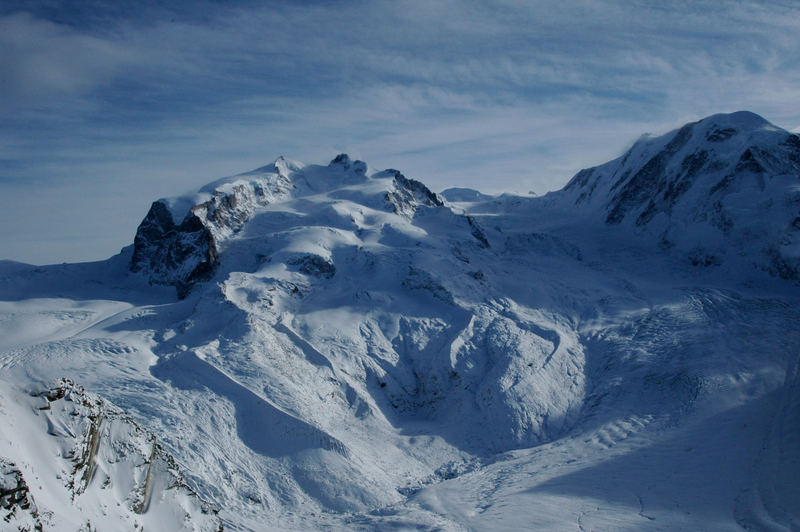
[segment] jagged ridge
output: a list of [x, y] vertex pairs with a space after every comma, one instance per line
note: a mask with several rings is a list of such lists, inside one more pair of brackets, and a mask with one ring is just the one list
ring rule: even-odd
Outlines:
[[[104, 527], [94, 506], [116, 507], [114, 529], [158, 526], [178, 530], [221, 532], [223, 524], [216, 515], [218, 509], [204, 501], [184, 482], [180, 469], [174, 459], [157, 441], [155, 435], [147, 431], [122, 411], [68, 379], [62, 379], [51, 388], [30, 393], [28, 400], [36, 405], [36, 415], [45, 419], [46, 433], [26, 435], [44, 440], [44, 448], [55, 447], [62, 461], [55, 464], [58, 478], [47, 480], [63, 484], [42, 490], [41, 485], [35, 497], [24, 476], [39, 480], [49, 464], [25, 463], [25, 473], [11, 461], [0, 457], [0, 507], [5, 510], [4, 520], [23, 529], [63, 529], [80, 524], [91, 530], [96, 526]], [[82, 523], [74, 523], [75, 516], [81, 516]], [[65, 504], [75, 507], [68, 512], [64, 508]]]
[[[640, 528], [656, 518], [662, 526], [704, 529], [714, 523], [760, 523], [743, 491], [733, 507], [708, 501], [749, 485], [773, 504], [793, 503], [793, 477], [775, 473], [795, 459], [797, 384], [797, 288], [741, 264], [769, 257], [764, 248], [793, 207], [786, 201], [797, 181], [787, 134], [746, 114], [696, 123], [658, 139], [643, 139], [624, 158], [580, 175], [566, 190], [540, 198], [512, 196], [487, 197], [456, 190], [453, 208], [421, 183], [392, 170], [376, 172], [342, 154], [325, 167], [278, 160], [267, 167], [212, 183], [193, 196], [161, 201], [139, 247], [140, 275], [122, 275], [111, 261], [94, 266], [4, 270], [3, 298], [35, 285], [43, 302], [3, 303], [1, 365], [6, 375], [79, 373], [80, 379], [140, 417], [182, 464], [191, 464], [190, 480], [202, 496], [223, 506], [222, 516], [238, 528], [259, 530], [267, 523], [290, 529], [425, 527], [490, 529], [501, 518], [516, 518], [516, 528], [539, 527]], [[116, 462], [105, 460], [109, 412], [83, 419], [74, 463], [80, 499], [100, 488]], [[120, 499], [127, 517], [154, 517], [148, 489], [157, 446], [136, 436], [136, 486]], [[198, 265], [208, 262], [202, 239], [192, 253], [169, 255], [197, 232], [212, 240], [216, 254], [208, 269], [191, 278]], [[144, 286], [143, 281], [176, 285], [187, 300], [176, 301]], [[121, 301], [111, 305], [83, 287], [119, 286]], [[282, 192], [261, 201], [253, 181], [278, 179]], [[764, 438], [765, 410], [775, 407], [774, 437]], [[732, 223], [718, 224], [710, 200], [717, 198]], [[610, 511], [585, 512], [586, 500], [608, 500]], [[36, 323], [34, 338], [15, 324]], [[760, 445], [767, 468], [751, 460]], [[766, 474], [754, 480], [745, 478], [750, 470]], [[707, 490], [704, 476], [718, 480]]]
[[[322, 192], [331, 188], [367, 180], [367, 165], [362, 161], [352, 161], [347, 154], [340, 154], [331, 161], [327, 167], [308, 166], [280, 157], [272, 164], [249, 172], [214, 182], [202, 188], [196, 198], [211, 197], [196, 203], [188, 197], [159, 200], [153, 203], [149, 211], [137, 229], [130, 271], [145, 273], [151, 283], [175, 286], [180, 297], [185, 297], [196, 282], [209, 279], [218, 261], [220, 250], [226, 240], [237, 233], [257, 211], [272, 203], [295, 197]], [[440, 207], [444, 205], [440, 198], [419, 181], [407, 178], [397, 170], [387, 170], [373, 174], [372, 179], [392, 178], [391, 187], [386, 191], [385, 200], [390, 210], [409, 219], [413, 217], [419, 206]], [[176, 223], [174, 217], [182, 212], [169, 206], [191, 205], [180, 223]]]
[[800, 196], [796, 185], [800, 182], [800, 137], [774, 126], [759, 116], [747, 111], [729, 114], [714, 115], [656, 138], [643, 138], [620, 158], [600, 166], [586, 169], [576, 174], [559, 194], [584, 212], [594, 213], [609, 225], [629, 225], [657, 237], [665, 248], [675, 247], [689, 254], [696, 265], [718, 265], [728, 255], [743, 255], [763, 269], [782, 278], [797, 280], [800, 275]]

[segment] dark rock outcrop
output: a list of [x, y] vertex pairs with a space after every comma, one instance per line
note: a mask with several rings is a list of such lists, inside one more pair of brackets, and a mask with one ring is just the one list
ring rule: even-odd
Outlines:
[[[71, 465], [71, 473], [61, 478], [73, 499], [82, 494], [92, 498], [110, 501], [110, 497], [118, 496], [133, 514], [145, 515], [152, 507], [162, 505], [176, 507], [178, 515], [183, 513], [186, 530], [222, 531], [222, 522], [217, 516], [218, 508], [202, 499], [184, 480], [180, 467], [170, 453], [158, 443], [155, 435], [145, 429], [121, 410], [68, 379], [61, 379], [53, 387], [31, 395], [40, 397], [47, 403], [40, 408], [49, 428], [48, 437], [59, 439], [61, 448], [65, 449], [64, 457]], [[117, 489], [129, 489], [128, 494], [105, 490], [112, 483]], [[17, 487], [18, 500], [24, 492]], [[130, 530], [138, 528], [133, 521]]]
[[[690, 187], [692, 182], [690, 175], [680, 176], [673, 180], [669, 180], [665, 170], [672, 157], [690, 141], [695, 124], [688, 124], [681, 128], [665, 148], [647, 161], [619, 190], [610, 202], [613, 206], [606, 218], [606, 223], [613, 224], [620, 223], [629, 211], [647, 201], [647, 208], [642, 214], [645, 218], [650, 217], [658, 208], [655, 202], [659, 194], [664, 195], [667, 201], [673, 201]], [[642, 223], [637, 220], [637, 225]]]
[[403, 174], [396, 170], [387, 170], [384, 172], [392, 174], [394, 177], [392, 190], [386, 193], [386, 200], [393, 212], [409, 219], [413, 218], [419, 206], [436, 207], [440, 207], [444, 205], [443, 201], [434, 193], [421, 182], [413, 179], [406, 178]]
[[330, 167], [340, 166], [342, 170], [348, 171], [349, 170], [358, 175], [365, 175], [367, 170], [367, 164], [359, 160], [352, 161], [348, 155], [344, 153], [341, 153], [334, 158], [328, 165]]
[[218, 255], [217, 245], [211, 230], [196, 214], [194, 208], [188, 213], [179, 226], [175, 224], [166, 205], [160, 201], [155, 201], [139, 227], [134, 242], [134, 249], [131, 266], [132, 272], [147, 271], [151, 283], [176, 286], [179, 296], [184, 297], [195, 282], [208, 278], [212, 272]]
[[37, 507], [30, 492], [29, 488], [19, 468], [13, 463], [0, 457], [0, 516], [4, 523], [17, 525], [21, 531], [32, 526], [34, 530], [42, 531], [43, 529]]
[[318, 255], [310, 254], [287, 260], [288, 264], [298, 266], [298, 270], [304, 274], [322, 278], [329, 279], [335, 275], [336, 269], [333, 262]]
[[214, 272], [221, 246], [226, 239], [240, 230], [258, 207], [266, 205], [279, 198], [286, 197], [294, 187], [288, 175], [287, 165], [281, 157], [272, 165], [242, 176], [232, 183], [224, 183], [204, 192], [211, 195], [210, 199], [192, 206], [178, 225], [175, 221], [172, 213], [164, 200], [155, 201], [137, 230], [130, 270], [134, 272], [143, 272], [152, 284], [171, 285], [176, 287], [179, 297], [185, 297], [195, 283], [209, 279]]

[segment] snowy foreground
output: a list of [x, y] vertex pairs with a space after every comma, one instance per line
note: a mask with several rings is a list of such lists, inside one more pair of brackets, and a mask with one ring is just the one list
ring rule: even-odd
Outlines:
[[463, 188], [437, 194], [394, 170], [376, 171], [343, 155], [324, 167], [279, 159], [267, 167], [212, 183], [192, 195], [154, 202], [131, 246], [106, 262], [38, 267], [0, 262], [0, 530], [731, 530], [799, 530], [800, 518], [800, 139], [750, 113], [713, 116], [657, 138], [642, 138], [621, 158], [578, 174], [563, 190], [543, 197], [487, 196]]

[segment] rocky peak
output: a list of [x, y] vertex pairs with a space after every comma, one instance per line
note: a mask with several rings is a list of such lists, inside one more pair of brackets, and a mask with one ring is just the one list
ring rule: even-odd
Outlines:
[[[227, 238], [239, 231], [256, 210], [277, 200], [288, 197], [295, 188], [290, 176], [298, 166], [281, 157], [271, 165], [241, 175], [223, 179], [202, 188], [194, 201], [183, 198], [176, 200], [159, 200], [153, 203], [148, 213], [137, 230], [130, 271], [146, 273], [151, 283], [176, 286], [179, 297], [185, 297], [196, 282], [208, 279], [213, 271], [222, 245]], [[193, 202], [179, 224], [175, 222], [174, 215], [180, 212], [169, 207]]]
[[161, 200], [154, 202], [138, 229], [134, 241], [134, 248], [130, 271], [137, 272], [145, 271], [151, 283], [177, 286], [179, 297], [184, 297], [195, 282], [207, 278], [212, 271], [218, 255], [217, 245], [211, 230], [202, 220], [193, 207], [180, 224], [176, 225], [165, 203]]
[[776, 127], [754, 113], [742, 111], [734, 113], [713, 115], [697, 122], [690, 123], [663, 136], [642, 138], [620, 158], [600, 166], [582, 170], [564, 188], [575, 204], [604, 204], [607, 224], [617, 224], [627, 219], [632, 220], [638, 225], [646, 224], [659, 212], [670, 214], [674, 206], [690, 189], [699, 188], [708, 193], [723, 178], [729, 182], [739, 173], [747, 172], [779, 174], [798, 171], [800, 152], [795, 144], [797, 136]]
[[[196, 195], [172, 199], [162, 199], [154, 202], [138, 229], [134, 242], [131, 270], [145, 274], [151, 283], [176, 286], [179, 297], [185, 297], [195, 283], [209, 279], [215, 270], [219, 256], [229, 239], [241, 230], [258, 210], [273, 202], [327, 192], [343, 187], [365, 184], [369, 181], [366, 162], [351, 159], [347, 154], [339, 154], [327, 166], [305, 165], [280, 157], [271, 164], [246, 173], [216, 181], [200, 189]], [[390, 190], [384, 195], [388, 208], [410, 220], [420, 206], [435, 207], [443, 206], [442, 200], [419, 181], [407, 178], [394, 169], [376, 174], [373, 178], [391, 178]]]
[[349, 170], [358, 175], [365, 175], [367, 170], [367, 164], [359, 160], [351, 161], [350, 157], [345, 153], [341, 153], [334, 158], [328, 165], [329, 168], [334, 168], [339, 167], [343, 170]]
[[272, 166], [274, 166], [276, 172], [280, 175], [285, 177], [289, 177], [292, 172], [298, 169], [297, 164], [290, 161], [283, 156], [279, 156], [273, 163]]
[[589, 216], [600, 216], [606, 224], [628, 226], [647, 233], [654, 233], [669, 247], [683, 243], [703, 255], [715, 255], [713, 260], [700, 263], [719, 264], [719, 257], [709, 249], [724, 241], [735, 240], [738, 247], [756, 247], [762, 267], [783, 277], [798, 278], [800, 262], [793, 251], [800, 239], [793, 222], [800, 214], [800, 197], [796, 190], [800, 177], [800, 137], [771, 124], [753, 112], [741, 112], [714, 115], [686, 125], [663, 136], [639, 139], [622, 157], [600, 166], [580, 171], [559, 194], [564, 201], [579, 206]]
[[386, 201], [395, 213], [409, 219], [413, 218], [416, 213], [419, 206], [434, 207], [440, 207], [444, 205], [443, 201], [434, 193], [421, 182], [416, 180], [407, 178], [397, 170], [389, 169], [383, 173], [393, 177], [391, 189], [386, 194]]

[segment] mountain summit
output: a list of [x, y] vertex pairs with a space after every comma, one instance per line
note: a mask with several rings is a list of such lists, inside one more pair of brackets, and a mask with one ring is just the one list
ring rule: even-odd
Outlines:
[[774, 126], [754, 113], [743, 111], [730, 114], [718, 114], [684, 126], [663, 136], [640, 140], [621, 157], [603, 165], [581, 171], [569, 182], [561, 193], [578, 208], [590, 211], [610, 225], [628, 225], [657, 236], [664, 247], [678, 247], [690, 251], [696, 260], [708, 264], [717, 264], [728, 255], [742, 255], [770, 273], [792, 280], [800, 279], [800, 195], [797, 185], [800, 180], [800, 137]]
[[443, 530], [598, 529], [793, 529], [800, 526], [800, 423], [798, 237], [800, 215], [798, 138], [749, 112], [709, 117], [659, 137], [642, 138], [621, 158], [578, 173], [563, 190], [540, 197], [483, 194], [471, 189], [450, 189], [441, 195], [394, 169], [378, 171], [342, 153], [326, 165], [308, 165], [281, 157], [269, 165], [211, 183], [188, 195], [155, 201], [137, 231], [133, 246], [105, 262], [44, 267], [0, 263], [0, 427], [15, 427], [0, 437], [0, 517], [17, 527], [128, 530], [163, 522], [176, 529], [291, 530], [439, 529]]
[[327, 166], [305, 165], [280, 157], [273, 163], [255, 170], [213, 182], [192, 195], [155, 201], [137, 231], [131, 265], [132, 272], [144, 271], [152, 283], [174, 285], [181, 296], [185, 296], [191, 286], [199, 280], [207, 280], [215, 266], [220, 249], [230, 237], [239, 232], [252, 216], [273, 204], [290, 199], [317, 195], [331, 190], [377, 182], [384, 188], [384, 209], [399, 213], [406, 217], [413, 217], [418, 205], [442, 206], [441, 200], [421, 183], [408, 179], [397, 171], [389, 170], [366, 176], [367, 165], [361, 161], [351, 161], [347, 154], [339, 154]]

